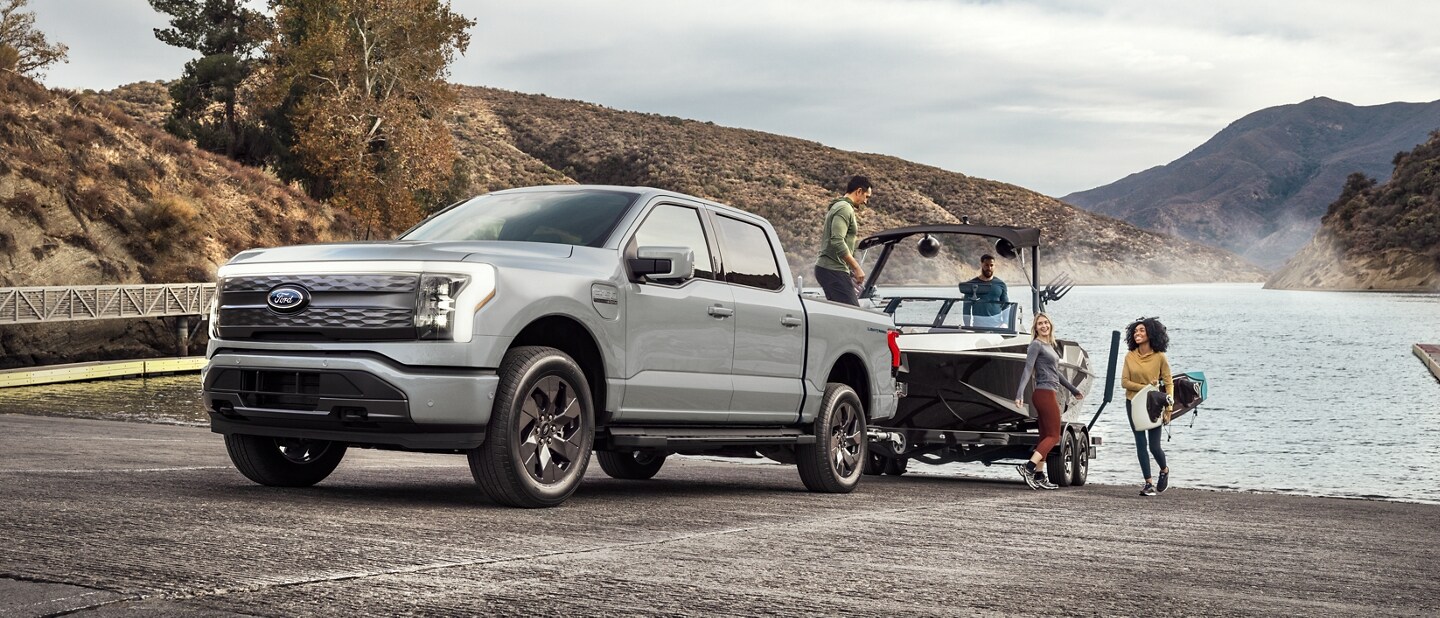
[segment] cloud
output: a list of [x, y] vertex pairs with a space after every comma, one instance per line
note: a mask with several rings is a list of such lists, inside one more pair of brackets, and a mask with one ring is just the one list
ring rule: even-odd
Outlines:
[[[1388, 0], [1263, 3], [1235, 0], [1045, 0], [969, 2], [954, 0], [733, 0], [723, 3], [677, 0], [548, 0], [544, 2], [456, 0], [453, 8], [477, 20], [469, 52], [452, 67], [453, 81], [591, 101], [612, 107], [673, 115], [806, 138], [841, 148], [894, 155], [964, 173], [1006, 181], [1054, 195], [1090, 188], [1177, 158], [1246, 113], [1319, 95], [1359, 104], [1440, 99], [1440, 44], [1430, 31], [1440, 20], [1440, 3]], [[100, 89], [135, 80], [174, 77], [189, 55], [156, 43], [149, 29], [165, 24], [142, 0], [42, 0], [34, 4], [42, 26], [72, 47], [72, 65], [52, 70], [48, 83]]]

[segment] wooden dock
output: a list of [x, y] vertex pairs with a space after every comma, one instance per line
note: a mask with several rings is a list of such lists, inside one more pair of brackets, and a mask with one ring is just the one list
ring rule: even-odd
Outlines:
[[115, 361], [103, 361], [0, 370], [0, 388], [16, 387], [123, 377], [139, 377], [163, 374], [200, 371], [206, 363], [206, 358], [202, 356]]
[[1426, 344], [1416, 343], [1413, 347], [1414, 354], [1422, 360], [1439, 382], [1440, 380], [1440, 345], [1434, 344]]

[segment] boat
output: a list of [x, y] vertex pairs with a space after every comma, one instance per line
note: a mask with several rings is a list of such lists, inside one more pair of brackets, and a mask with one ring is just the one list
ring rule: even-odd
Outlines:
[[[894, 228], [862, 239], [857, 247], [865, 264], [872, 252], [878, 252], [860, 297], [894, 317], [902, 360], [896, 376], [906, 392], [894, 417], [870, 428], [871, 443], [867, 473], [903, 474], [909, 461], [937, 464], [972, 461], [988, 464], [1002, 460], [1024, 460], [1038, 439], [1037, 417], [1027, 388], [1024, 408], [1014, 405], [1031, 339], [1028, 316], [1021, 302], [988, 302], [984, 281], [958, 281], [947, 288], [915, 289], [882, 284], [897, 262], [933, 259], [941, 255], [945, 246], [964, 247], [965, 256], [979, 257], [979, 250], [1016, 263], [1028, 282], [1029, 317], [1043, 311], [1048, 303], [1059, 301], [1074, 285], [1063, 275], [1039, 287], [1040, 229], [1029, 227], [969, 225], [965, 223]], [[1059, 485], [1084, 485], [1097, 439], [1092, 439], [1079, 401], [1063, 390], [1057, 393], [1064, 428], [1060, 446], [1052, 450], [1050, 476]], [[1060, 339], [1059, 346], [1061, 376], [1086, 395], [1097, 382], [1086, 350], [1075, 341]], [[909, 273], [925, 267], [910, 265]]]

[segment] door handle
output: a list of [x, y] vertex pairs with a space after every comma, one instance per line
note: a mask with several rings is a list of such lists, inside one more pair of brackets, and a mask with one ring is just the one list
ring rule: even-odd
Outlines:
[[716, 305], [708, 308], [707, 313], [714, 317], [723, 319], [734, 315], [734, 310], [720, 305]]
[[791, 328], [797, 327], [803, 324], [803, 319], [791, 315], [783, 316], [780, 321], [783, 326]]

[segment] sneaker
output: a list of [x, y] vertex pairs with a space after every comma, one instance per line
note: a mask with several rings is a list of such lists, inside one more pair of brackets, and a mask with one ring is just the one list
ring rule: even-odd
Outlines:
[[1032, 490], [1037, 488], [1037, 484], [1033, 473], [1030, 472], [1024, 464], [1015, 466], [1017, 470], [1027, 484]]
[[1155, 496], [1159, 493], [1156, 490], [1155, 486], [1147, 482], [1142, 490], [1141, 490], [1139, 495], [1148, 497], [1151, 496]]
[[1157, 493], [1163, 493], [1168, 487], [1168, 471], [1161, 471], [1156, 486]]
[[1055, 490], [1059, 488], [1058, 486], [1048, 481], [1048, 480], [1043, 472], [1038, 472], [1034, 475], [1035, 485], [1040, 489], [1051, 490]]

